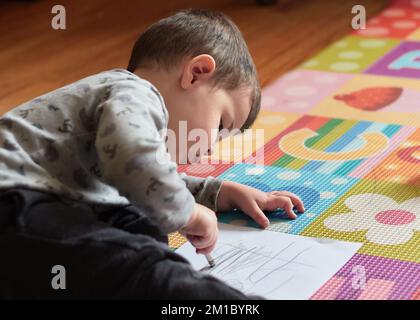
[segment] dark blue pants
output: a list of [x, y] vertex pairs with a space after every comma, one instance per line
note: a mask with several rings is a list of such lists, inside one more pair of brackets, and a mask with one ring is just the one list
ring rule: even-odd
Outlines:
[[[134, 206], [128, 206], [99, 214], [92, 211], [89, 206], [82, 204], [77, 208], [67, 205], [54, 195], [40, 192], [20, 189], [0, 191], [0, 298], [13, 299], [178, 299], [248, 299], [245, 295], [210, 276], [194, 271], [184, 259], [168, 248], [166, 235], [162, 234], [156, 225]], [[52, 289], [53, 278], [58, 275], [63, 278], [64, 273], [53, 269], [55, 265], [63, 266], [65, 271], [65, 289]], [[62, 288], [64, 282], [59, 281]]]

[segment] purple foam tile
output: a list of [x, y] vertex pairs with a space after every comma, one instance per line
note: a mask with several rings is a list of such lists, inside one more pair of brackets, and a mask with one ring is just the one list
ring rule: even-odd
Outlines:
[[420, 78], [420, 42], [416, 42], [404, 42], [399, 45], [368, 69], [365, 73], [372, 74], [390, 76], [410, 78]]
[[[335, 276], [345, 280], [338, 291], [335, 299], [340, 300], [357, 300], [363, 291], [362, 280], [363, 275], [366, 284], [371, 280], [382, 280], [394, 283], [390, 292], [386, 299], [391, 300], [401, 300], [410, 299], [420, 286], [420, 263], [410, 262], [368, 255], [356, 254]], [[328, 285], [320, 290], [328, 291]]]

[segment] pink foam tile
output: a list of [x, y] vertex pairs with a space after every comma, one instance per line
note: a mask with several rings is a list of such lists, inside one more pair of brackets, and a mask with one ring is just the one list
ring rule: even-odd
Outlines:
[[420, 285], [418, 288], [411, 297], [411, 300], [420, 300]]
[[377, 279], [370, 279], [367, 283], [361, 294], [359, 295], [358, 300], [387, 300], [393, 287], [395, 283], [394, 281], [385, 280]]
[[311, 297], [312, 300], [334, 300], [336, 297], [341, 288], [341, 287], [346, 280], [346, 278], [334, 276]]
[[262, 109], [276, 111], [300, 113], [305, 113], [313, 107], [319, 102], [330, 95], [342, 85], [354, 77], [354, 75], [308, 70], [296, 70], [288, 73], [276, 81], [269, 85], [263, 90], [262, 97]]

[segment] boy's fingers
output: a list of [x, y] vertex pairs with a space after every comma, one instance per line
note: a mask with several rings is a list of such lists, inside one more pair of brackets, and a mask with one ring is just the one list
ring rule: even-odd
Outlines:
[[216, 245], [217, 241], [217, 234], [214, 234], [213, 237], [210, 242], [210, 243], [211, 244], [204, 248], [196, 248], [196, 252], [199, 254], [210, 254], [214, 249]]
[[197, 250], [207, 250], [209, 247], [212, 251], [217, 241], [217, 232], [216, 232], [210, 236], [206, 237], [200, 236], [191, 235], [187, 235], [187, 238], [191, 243]]
[[271, 200], [276, 208], [280, 207], [280, 208], [284, 209], [284, 210], [288, 216], [288, 217], [293, 219], [297, 218], [297, 216], [293, 211], [293, 205], [292, 201], [289, 197], [285, 196], [278, 196], [271, 198], [273, 200]]
[[304, 205], [301, 199], [296, 195], [290, 192], [286, 191], [275, 191], [271, 194], [282, 196], [285, 196], [290, 198], [294, 206], [296, 206], [297, 210], [302, 213], [305, 211]]
[[261, 226], [261, 227], [265, 228], [269, 225], [269, 221], [268, 219], [255, 201], [248, 209], [243, 211]]
[[216, 243], [214, 243], [214, 244], [208, 247], [201, 249], [196, 249], [196, 253], [199, 254], [209, 254], [214, 250]]
[[205, 238], [206, 237], [194, 236], [188, 235], [187, 238], [196, 249], [202, 249], [208, 247], [209, 243], [209, 239]]

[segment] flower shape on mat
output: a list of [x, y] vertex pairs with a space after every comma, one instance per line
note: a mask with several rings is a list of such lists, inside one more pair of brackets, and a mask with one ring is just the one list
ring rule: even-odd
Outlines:
[[397, 203], [392, 199], [386, 196], [378, 194], [366, 193], [351, 196], [344, 201], [345, 205], [353, 212], [340, 214], [329, 217], [324, 221], [324, 225], [330, 229], [343, 232], [350, 232], [368, 230], [365, 236], [371, 242], [382, 245], [395, 245], [405, 243], [411, 239], [415, 231], [420, 231], [420, 197], [412, 198], [401, 203]]

